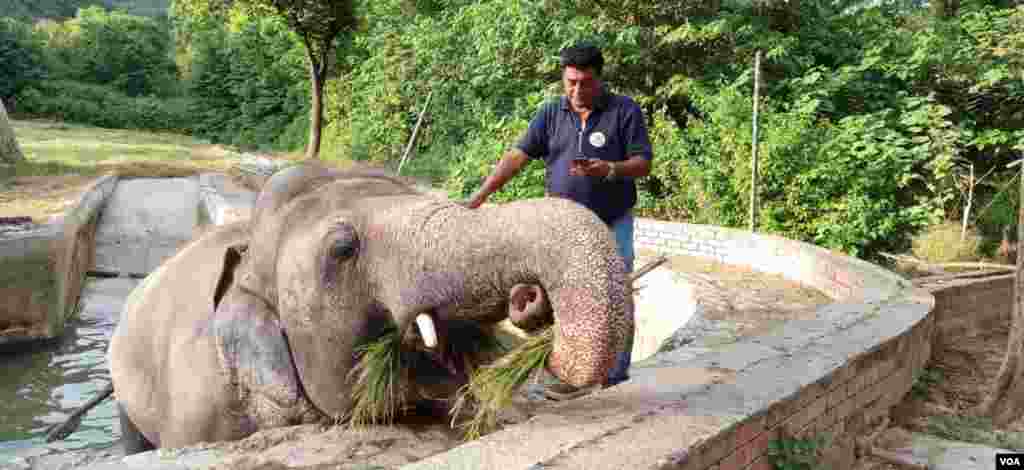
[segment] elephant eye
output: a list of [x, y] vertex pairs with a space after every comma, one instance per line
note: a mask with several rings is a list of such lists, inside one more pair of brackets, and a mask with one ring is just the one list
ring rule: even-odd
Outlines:
[[332, 240], [328, 248], [328, 255], [335, 260], [346, 260], [355, 256], [358, 251], [359, 240], [355, 228], [350, 223], [340, 223], [332, 231]]

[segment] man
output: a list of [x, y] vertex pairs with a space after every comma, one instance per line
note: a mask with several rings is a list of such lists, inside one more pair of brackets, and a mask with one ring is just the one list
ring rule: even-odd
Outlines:
[[[630, 97], [609, 93], [600, 78], [604, 62], [602, 52], [593, 45], [578, 44], [561, 51], [562, 78], [565, 95], [558, 100], [546, 104], [535, 116], [525, 134], [513, 148], [507, 151], [479, 190], [465, 203], [467, 207], [476, 208], [514, 176], [532, 159], [543, 159], [547, 168], [545, 182], [548, 195], [569, 198], [591, 209], [614, 232], [620, 253], [625, 261], [627, 272], [632, 272], [634, 258], [632, 209], [638, 199], [634, 179], [649, 175], [653, 155], [642, 109]], [[618, 359], [608, 378], [608, 385], [614, 385], [627, 379], [632, 339], [631, 331], [629, 347]]]

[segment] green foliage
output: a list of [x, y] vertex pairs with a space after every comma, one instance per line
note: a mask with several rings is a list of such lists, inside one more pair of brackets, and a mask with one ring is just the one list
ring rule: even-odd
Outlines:
[[0, 63], [5, 64], [0, 70], [0, 98], [12, 97], [33, 82], [44, 78], [46, 74], [43, 52], [44, 45], [42, 36], [34, 32], [31, 26], [11, 18], [0, 17]]
[[970, 416], [933, 416], [928, 418], [928, 422], [926, 428], [928, 433], [942, 438], [960, 442], [973, 443], [1003, 449], [1024, 449], [1024, 433], [1018, 432], [996, 430], [990, 418]]
[[7, 17], [16, 18], [23, 20], [30, 20], [38, 18], [66, 18], [74, 16], [78, 9], [103, 4], [103, 0], [4, 0], [3, 15]]
[[105, 86], [86, 84], [77, 82], [52, 80], [38, 82], [22, 91], [18, 96], [19, 111], [28, 114], [109, 128], [163, 130], [190, 133], [193, 124], [188, 98], [131, 97]]
[[305, 116], [309, 99], [302, 49], [281, 19], [274, 17], [251, 17], [243, 15], [235, 18], [235, 30], [225, 30], [213, 27], [191, 31], [192, 45], [191, 73], [186, 87], [192, 99], [192, 109], [196, 134], [214, 141], [245, 147], [279, 149], [281, 144], [293, 145], [296, 141], [295, 131], [299, 116]]
[[941, 370], [930, 368], [926, 368], [915, 372], [910, 392], [913, 397], [921, 399], [927, 398], [929, 389], [942, 381], [943, 377]]
[[356, 38], [352, 51], [365, 59], [356, 63], [351, 75], [351, 110], [359, 110], [346, 115], [351, 124], [353, 158], [380, 161], [393, 161], [400, 158], [427, 93], [434, 93], [428, 120], [417, 139], [416, 157], [427, 168], [443, 168], [460, 159], [463, 145], [502, 147], [510, 145], [508, 141], [472, 144], [471, 139], [488, 139], [484, 133], [494, 129], [493, 121], [528, 119], [537, 108], [536, 94], [546, 81], [556, 80], [557, 49], [572, 40], [584, 26], [563, 11], [548, 7], [542, 2], [511, 2], [489, 0], [476, 2], [450, 2], [439, 13], [414, 15], [405, 23], [382, 20], [403, 10], [401, 2], [380, 2], [368, 7], [371, 19], [368, 34]]
[[[855, 2], [623, 1], [395, 0], [321, 3], [336, 9], [326, 15], [288, 16], [308, 4], [271, 0], [174, 0], [171, 6], [175, 45], [154, 36], [168, 25], [85, 9], [75, 20], [37, 26], [48, 35], [50, 76], [109, 84], [131, 94], [140, 89], [173, 92], [173, 74], [157, 74], [176, 56], [196, 133], [221, 143], [293, 151], [305, 145], [310, 123], [309, 57], [302, 37], [334, 40], [312, 48], [314, 58], [327, 57], [322, 155], [326, 158], [369, 160], [396, 168], [429, 92], [433, 98], [403, 172], [441, 182], [454, 197], [466, 197], [478, 188], [503, 153], [517, 140], [540, 105], [560, 93], [557, 53], [564, 46], [585, 38], [603, 46], [607, 61], [603, 76], [614, 91], [635, 97], [646, 112], [655, 152], [652, 176], [640, 181], [639, 213], [666, 219], [738, 227], [747, 225], [751, 185], [753, 55], [763, 51], [760, 114], [759, 229], [864, 257], [910, 248], [915, 234], [943, 220], [961, 220], [966, 204], [965, 167], [991, 176], [976, 187], [968, 222], [989, 238], [1015, 220], [1017, 190], [1005, 165], [1024, 153], [1024, 7], [989, 1], [964, 1], [958, 10], [936, 15], [916, 1]], [[536, 161], [492, 199], [497, 202], [543, 195], [544, 167]], [[83, 39], [92, 37], [145, 38], [151, 49], [121, 47], [109, 58]], [[135, 73], [104, 74], [127, 64], [147, 77], [143, 84], [132, 81]], [[144, 50], [154, 65], [123, 58]]]
[[769, 442], [768, 455], [773, 465], [776, 470], [817, 470], [822, 468], [818, 462], [820, 450], [829, 442], [825, 436], [818, 436], [812, 439], [778, 439]]
[[171, 51], [172, 40], [169, 25], [166, 21], [127, 14], [119, 11], [107, 12], [98, 6], [79, 10], [75, 18], [43, 26], [48, 35], [47, 49], [50, 54], [51, 71], [59, 78], [110, 86], [130, 96], [155, 95], [170, 95], [175, 93], [176, 81], [176, 68]]

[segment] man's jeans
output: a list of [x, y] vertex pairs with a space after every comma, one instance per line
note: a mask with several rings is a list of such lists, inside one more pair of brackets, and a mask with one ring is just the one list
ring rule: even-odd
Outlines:
[[[619, 252], [625, 262], [627, 274], [632, 273], [635, 254], [634, 249], [634, 218], [631, 210], [614, 222], [611, 227], [615, 236]], [[617, 384], [628, 379], [628, 370], [631, 360], [631, 352], [633, 344], [634, 331], [630, 330], [627, 334], [627, 342], [625, 350], [617, 356], [615, 365], [609, 374], [608, 381], [609, 386]], [[627, 298], [626, 307], [633, 310], [633, 298]]]

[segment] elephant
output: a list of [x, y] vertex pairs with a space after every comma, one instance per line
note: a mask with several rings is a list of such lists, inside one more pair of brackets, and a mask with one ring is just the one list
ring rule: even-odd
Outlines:
[[342, 419], [353, 407], [351, 370], [357, 362], [356, 347], [388, 328], [397, 328], [405, 346], [432, 352], [439, 365], [451, 362], [445, 355], [448, 341], [460, 341], [449, 326], [465, 321], [489, 326], [507, 318], [526, 328], [553, 321], [554, 341], [545, 368], [558, 379], [577, 387], [602, 386], [634, 323], [627, 301], [627, 275], [612, 234], [593, 212], [567, 199], [539, 198], [474, 209], [421, 192], [386, 171], [342, 171], [312, 162], [279, 170], [262, 186], [249, 219], [211, 228], [178, 250], [131, 293], [110, 341], [107, 356], [127, 452], [134, 453], [158, 447], [176, 448], [202, 442], [239, 440], [261, 429]]

